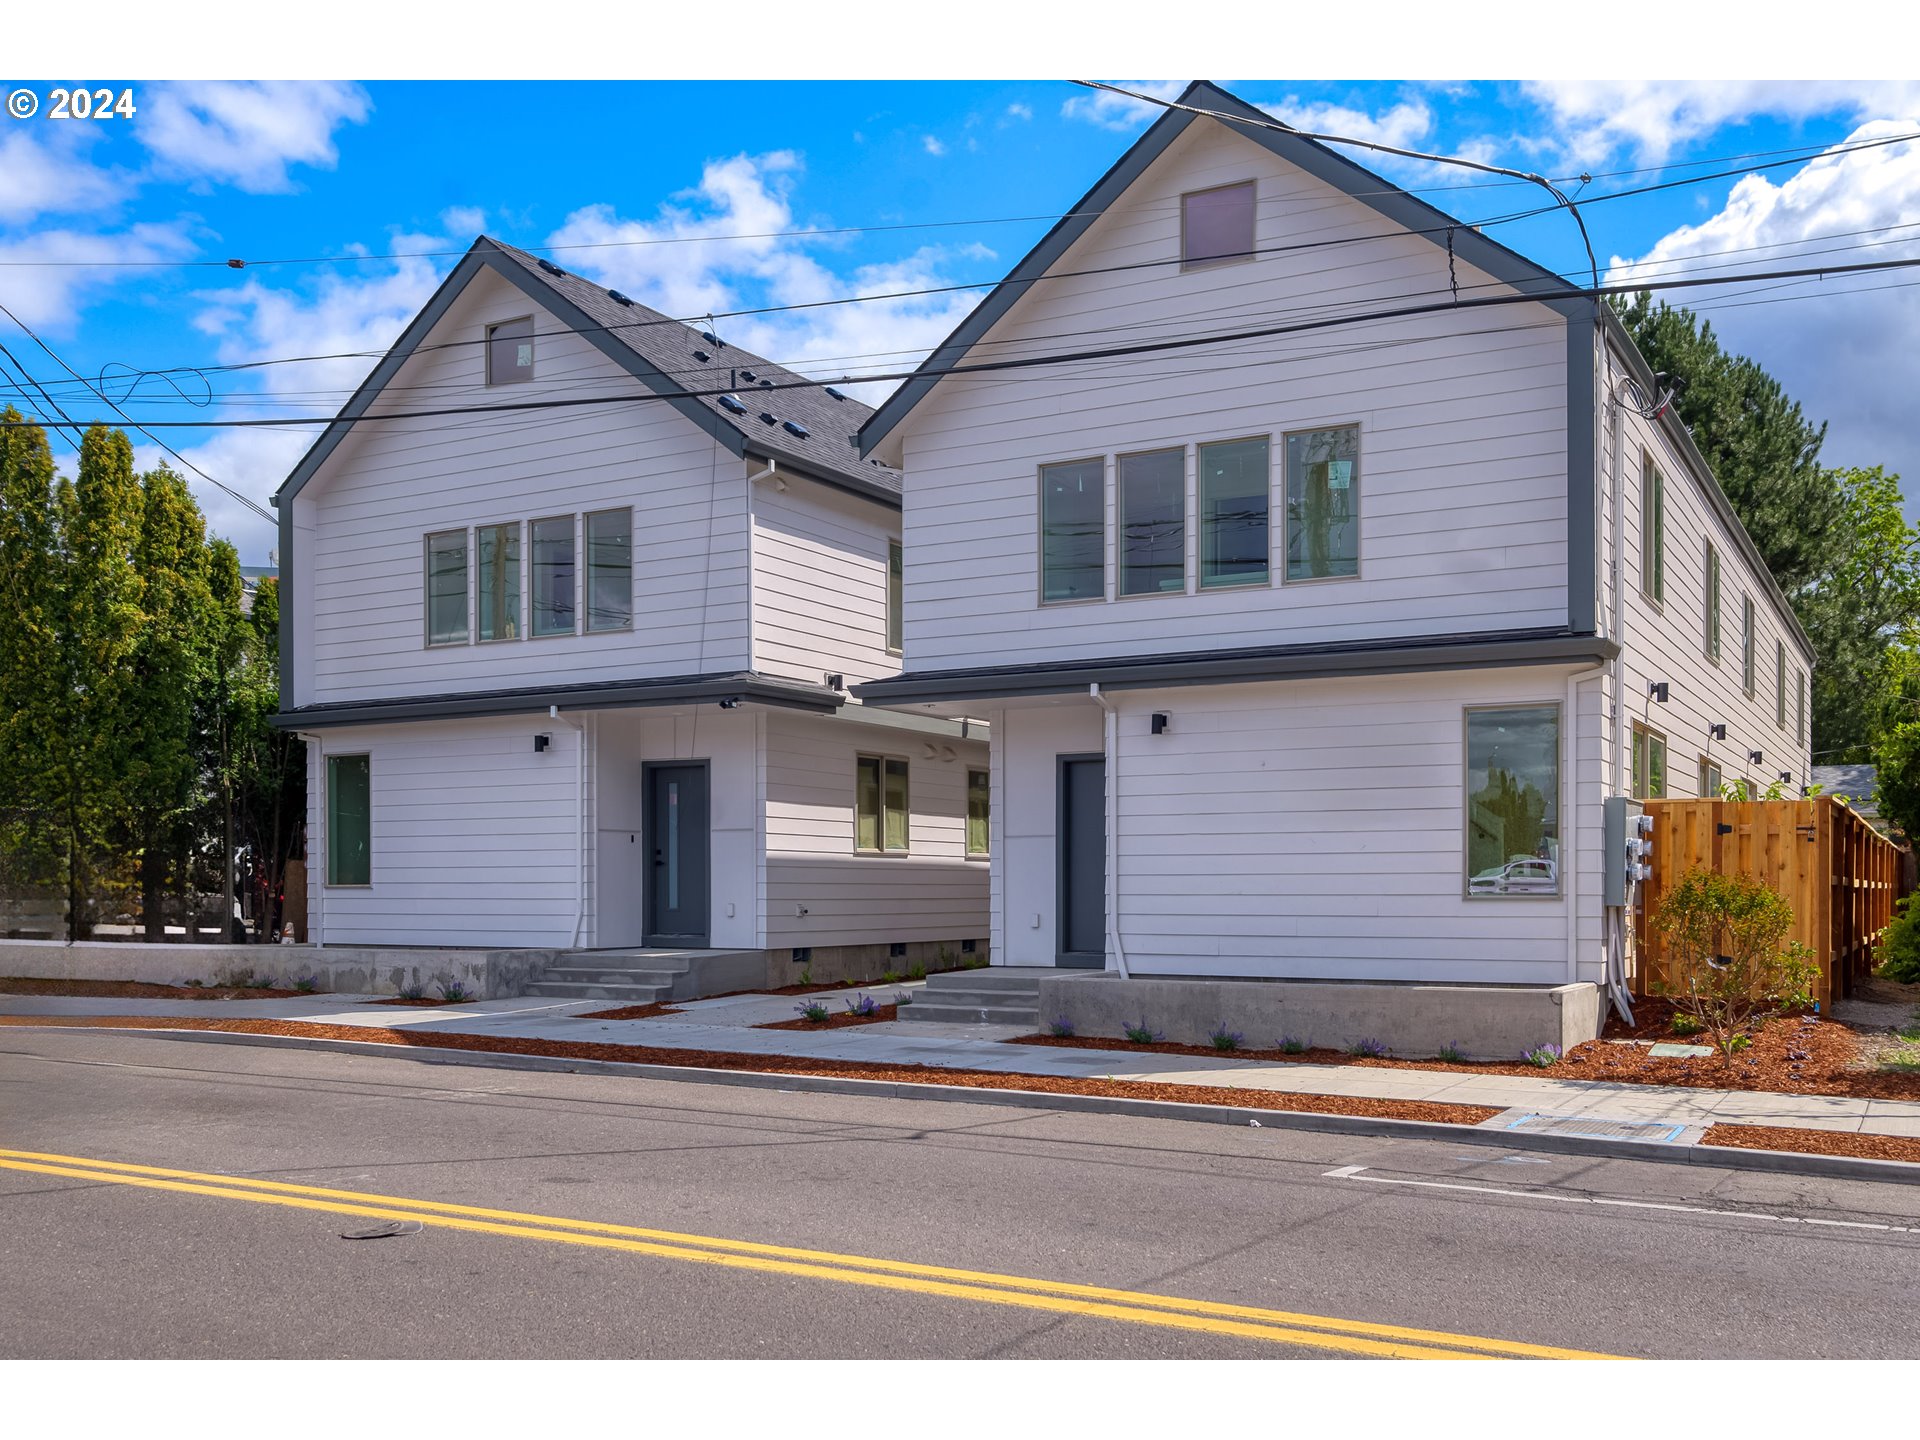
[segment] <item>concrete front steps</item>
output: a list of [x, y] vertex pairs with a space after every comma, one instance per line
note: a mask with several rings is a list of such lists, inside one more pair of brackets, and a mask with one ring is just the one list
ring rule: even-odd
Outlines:
[[634, 1005], [698, 998], [705, 995], [755, 988], [764, 982], [765, 962], [760, 951], [643, 949], [562, 952], [538, 980], [526, 986], [526, 995], [557, 999], [614, 1001]]
[[988, 967], [929, 975], [924, 988], [898, 1010], [899, 1020], [955, 1024], [992, 1024], [1019, 1025], [1037, 1030], [1040, 977], [1058, 973], [1050, 969], [1018, 967]]

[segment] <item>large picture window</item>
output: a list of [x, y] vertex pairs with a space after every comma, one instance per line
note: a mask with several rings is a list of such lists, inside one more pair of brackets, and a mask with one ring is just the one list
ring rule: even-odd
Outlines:
[[1260, 438], [1199, 445], [1198, 449], [1199, 586], [1204, 589], [1268, 582], [1270, 562], [1269, 518], [1271, 481], [1268, 439]]
[[477, 616], [478, 640], [485, 641], [516, 639], [520, 634], [521, 589], [520, 525], [516, 523], [482, 526], [476, 532]]
[[532, 521], [532, 635], [541, 637], [576, 634], [576, 601], [575, 520], [571, 515]]
[[586, 629], [590, 632], [630, 629], [632, 622], [632, 513], [629, 506], [590, 514], [585, 517], [587, 561], [587, 600]]
[[1359, 555], [1359, 431], [1356, 425], [1293, 433], [1286, 437], [1287, 491], [1287, 566], [1284, 577], [1290, 581], [1357, 576]]
[[1104, 599], [1104, 539], [1105, 463], [1099, 458], [1045, 465], [1041, 470], [1041, 598], [1043, 603]]
[[1537, 706], [1471, 709], [1466, 712], [1466, 886], [1469, 897], [1551, 896], [1560, 894], [1559, 706]]
[[369, 755], [328, 755], [326, 765], [327, 817], [327, 883], [335, 885], [370, 885], [370, 759]]
[[856, 758], [856, 849], [871, 852], [906, 852], [909, 847], [908, 803], [908, 763], [903, 759], [862, 755]]
[[427, 535], [425, 543], [427, 645], [466, 644], [469, 637], [468, 532], [462, 529]]
[[1123, 596], [1185, 592], [1185, 453], [1183, 448], [1121, 455], [1117, 463], [1119, 504], [1119, 593]]

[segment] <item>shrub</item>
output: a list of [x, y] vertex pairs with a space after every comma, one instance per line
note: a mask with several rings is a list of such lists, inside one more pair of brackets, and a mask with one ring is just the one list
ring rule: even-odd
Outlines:
[[976, 953], [962, 957], [961, 968], [969, 969], [985, 968], [989, 963], [988, 957]]
[[898, 984], [902, 978], [899, 972], [890, 969], [883, 972], [879, 978], [881, 984]]
[[1299, 1054], [1304, 1053], [1310, 1048], [1309, 1043], [1305, 1038], [1290, 1035], [1282, 1037], [1278, 1047], [1284, 1054]]
[[1057, 1038], [1071, 1038], [1075, 1033], [1073, 1023], [1064, 1016], [1057, 1017], [1049, 1023], [1048, 1033]]
[[1808, 1005], [1818, 971], [1806, 946], [1785, 941], [1794, 919], [1791, 907], [1779, 894], [1758, 879], [1692, 868], [1668, 894], [1654, 917], [1654, 926], [1667, 940], [1669, 980], [1664, 987], [1681, 1013], [1698, 1022], [1730, 1065], [1736, 1038], [1759, 1018]]
[[879, 1007], [873, 996], [862, 993], [851, 999], [846, 1001], [846, 1012], [850, 1015], [863, 1018], [870, 1017], [876, 1014]]
[[809, 985], [813, 983], [810, 966], [804, 966], [800, 973], [799, 982], [802, 985]]
[[255, 988], [260, 984], [251, 967], [241, 967], [220, 972], [216, 979], [216, 984], [221, 987], [238, 989]]
[[927, 969], [923, 962], [916, 961], [909, 968], [907, 972], [907, 978], [912, 981], [920, 981], [926, 979]]
[[1463, 1063], [1467, 1058], [1455, 1042], [1449, 1042], [1439, 1048], [1436, 1058], [1449, 1063]]
[[1390, 1053], [1387, 1045], [1374, 1038], [1362, 1038], [1347, 1046], [1347, 1052], [1350, 1056], [1368, 1058], [1384, 1058]]
[[1164, 1038], [1162, 1034], [1154, 1031], [1143, 1018], [1140, 1022], [1126, 1024], [1123, 1028], [1126, 1038], [1133, 1043], [1160, 1043]]
[[1244, 1043], [1244, 1034], [1228, 1030], [1223, 1023], [1215, 1028], [1209, 1035], [1209, 1042], [1216, 1051], [1229, 1052], [1240, 1050]]
[[399, 998], [410, 1001], [417, 1001], [425, 998], [426, 986], [421, 982], [414, 980], [403, 984], [398, 987]]
[[1671, 1017], [1669, 1027], [1672, 1033], [1682, 1036], [1698, 1034], [1703, 1027], [1700, 1021], [1685, 1013], [1677, 1012]]
[[310, 975], [302, 975], [295, 980], [293, 988], [298, 992], [304, 994], [316, 993], [319, 989], [317, 978]]
[[471, 994], [461, 982], [444, 977], [438, 983], [443, 1002], [449, 1004], [462, 1003], [471, 999]]
[[1560, 1046], [1550, 1043], [1546, 1043], [1523, 1052], [1521, 1059], [1538, 1068], [1548, 1068], [1560, 1062], [1564, 1052]]
[[828, 1007], [820, 1000], [809, 1000], [794, 1007], [797, 1013], [808, 1022], [818, 1024], [826, 1022], [830, 1017]]
[[1897, 903], [1895, 916], [1876, 947], [1875, 957], [1879, 967], [1878, 973], [1888, 979], [1904, 983], [1920, 982], [1920, 908], [1913, 905], [1914, 897], [1910, 896]]

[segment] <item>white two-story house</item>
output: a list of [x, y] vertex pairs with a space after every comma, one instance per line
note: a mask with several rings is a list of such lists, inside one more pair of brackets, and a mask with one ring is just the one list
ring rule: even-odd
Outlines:
[[987, 751], [976, 726], [867, 708], [848, 690], [899, 669], [900, 478], [853, 445], [868, 408], [530, 255], [480, 238], [279, 491], [284, 724], [309, 740], [308, 935], [321, 945], [736, 951], [764, 957], [764, 983], [870, 975], [984, 950], [987, 930]]
[[[992, 953], [996, 966], [1096, 968], [1130, 977], [1369, 982], [1352, 1039], [1393, 1022], [1391, 986], [1484, 986], [1483, 1004], [1572, 1006], [1566, 1037], [1597, 1024], [1619, 925], [1602, 904], [1603, 797], [1696, 794], [1736, 779], [1806, 781], [1810, 645], [1652, 374], [1612, 315], [1558, 277], [1214, 86], [1194, 85], [1148, 130], [863, 428], [861, 450], [904, 474], [905, 668], [855, 693], [913, 714], [991, 722]], [[1198, 1041], [1223, 1009], [1207, 998], [1161, 1016], [1173, 1038]], [[1096, 1022], [1109, 1028], [1138, 999], [1120, 998]]]

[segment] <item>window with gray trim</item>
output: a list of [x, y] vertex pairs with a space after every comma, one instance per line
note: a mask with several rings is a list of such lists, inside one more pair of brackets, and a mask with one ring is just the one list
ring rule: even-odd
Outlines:
[[1643, 477], [1641, 503], [1641, 584], [1645, 596], [1656, 603], [1664, 602], [1664, 477], [1647, 452], [1643, 452]]
[[1807, 743], [1808, 737], [1807, 727], [1808, 685], [1806, 672], [1800, 671], [1797, 677], [1797, 711], [1796, 732], [1797, 742], [1803, 745]]
[[1255, 248], [1255, 184], [1251, 180], [1189, 193], [1182, 196], [1181, 255], [1183, 270], [1206, 267], [1250, 259]]
[[905, 853], [909, 847], [908, 762], [903, 759], [859, 754], [856, 758], [855, 846], [858, 851], [878, 853]]
[[487, 331], [487, 384], [491, 386], [530, 381], [533, 375], [534, 334], [532, 318], [526, 317], [491, 325]]
[[1040, 473], [1041, 537], [1041, 599], [1043, 603], [1104, 599], [1105, 591], [1105, 460], [1094, 458], [1042, 466]]
[[1204, 589], [1270, 582], [1270, 512], [1271, 480], [1268, 438], [1263, 437], [1201, 444], [1197, 450], [1199, 585]]
[[329, 755], [326, 760], [326, 798], [327, 883], [331, 885], [370, 885], [370, 830], [371, 826], [370, 755], [351, 755]]
[[1720, 556], [1716, 546], [1708, 540], [1705, 552], [1705, 654], [1717, 664], [1721, 658], [1722, 648], [1721, 591], [1721, 573]]
[[588, 513], [584, 520], [587, 558], [586, 628], [589, 633], [631, 629], [633, 605], [632, 516], [631, 506]]
[[477, 527], [476, 533], [476, 599], [477, 639], [484, 642], [519, 638], [521, 622], [521, 577], [520, 526], [518, 522]]
[[1121, 455], [1117, 459], [1119, 592], [1121, 596], [1184, 593], [1186, 581], [1185, 447]]
[[1357, 577], [1359, 554], [1359, 427], [1348, 425], [1287, 434], [1286, 439], [1286, 581]]
[[984, 856], [989, 853], [990, 839], [990, 774], [987, 770], [969, 769], [967, 773], [965, 853], [970, 856]]
[[893, 653], [903, 653], [903, 543], [889, 540], [886, 590], [885, 641], [887, 650]]
[[535, 520], [531, 525], [532, 634], [536, 637], [571, 635], [577, 632], [576, 615], [577, 569], [575, 555], [575, 518], [571, 515]]
[[1785, 730], [1788, 719], [1788, 692], [1787, 685], [1788, 675], [1784, 642], [1777, 639], [1776, 644], [1776, 722], [1778, 727]]
[[468, 532], [464, 529], [431, 533], [425, 537], [426, 643], [431, 646], [469, 643]]
[[1465, 723], [1466, 781], [1466, 890], [1469, 897], [1557, 896], [1560, 892], [1559, 705], [1468, 708]]
[[1755, 610], [1752, 597], [1742, 595], [1742, 680], [1743, 692], [1749, 699], [1754, 696], [1756, 688], [1756, 651]]

